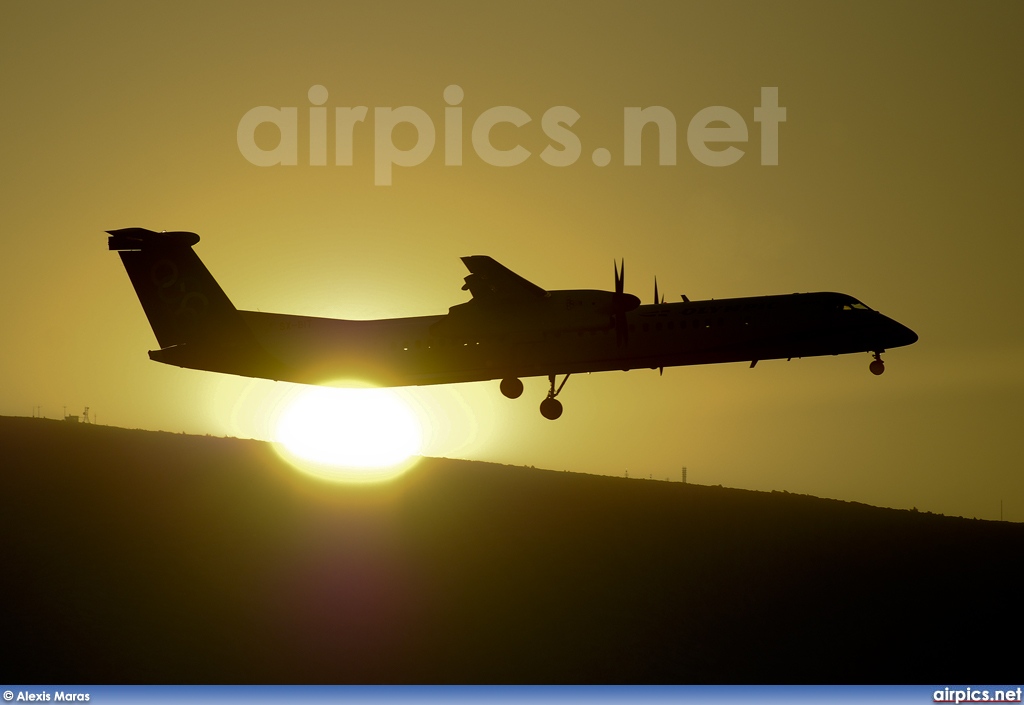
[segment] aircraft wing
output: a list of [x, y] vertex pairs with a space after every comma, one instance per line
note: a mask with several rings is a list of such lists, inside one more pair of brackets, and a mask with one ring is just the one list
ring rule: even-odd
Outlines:
[[470, 273], [465, 279], [465, 284], [461, 289], [470, 291], [474, 299], [483, 303], [504, 304], [527, 303], [547, 296], [546, 291], [505, 267], [490, 257], [477, 255], [461, 258]]

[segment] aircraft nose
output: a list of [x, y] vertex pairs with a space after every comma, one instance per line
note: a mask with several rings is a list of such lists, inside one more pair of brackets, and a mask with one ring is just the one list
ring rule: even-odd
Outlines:
[[910, 345], [918, 341], [919, 337], [912, 329], [889, 318], [890, 326], [889, 336], [891, 339], [887, 346], [891, 348]]

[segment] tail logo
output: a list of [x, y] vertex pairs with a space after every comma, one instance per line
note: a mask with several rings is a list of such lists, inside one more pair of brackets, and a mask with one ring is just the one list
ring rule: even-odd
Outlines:
[[186, 317], [199, 319], [206, 313], [209, 307], [208, 298], [196, 288], [187, 286], [185, 280], [181, 278], [178, 266], [169, 259], [161, 259], [154, 263], [150, 271], [150, 279], [157, 287], [159, 298], [172, 308], [176, 317]]

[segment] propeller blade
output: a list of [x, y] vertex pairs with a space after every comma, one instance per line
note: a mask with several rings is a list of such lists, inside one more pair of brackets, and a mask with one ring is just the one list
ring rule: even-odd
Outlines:
[[626, 313], [637, 308], [641, 302], [636, 296], [624, 292], [625, 265], [624, 259], [620, 262], [614, 262], [615, 278], [615, 289], [610, 306], [610, 325], [615, 328], [617, 345], [627, 345], [629, 334]]

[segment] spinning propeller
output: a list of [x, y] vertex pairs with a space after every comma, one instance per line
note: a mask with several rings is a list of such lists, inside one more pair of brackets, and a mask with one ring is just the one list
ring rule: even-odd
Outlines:
[[613, 263], [615, 268], [615, 288], [610, 309], [612, 325], [615, 327], [617, 344], [622, 345], [628, 344], [628, 326], [625, 314], [639, 307], [640, 303], [639, 298], [631, 294], [624, 293], [624, 277], [625, 267], [623, 259], [621, 269], [617, 263]]

